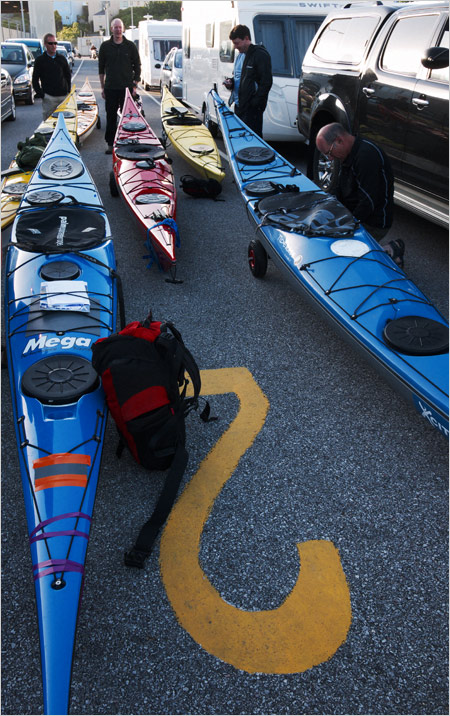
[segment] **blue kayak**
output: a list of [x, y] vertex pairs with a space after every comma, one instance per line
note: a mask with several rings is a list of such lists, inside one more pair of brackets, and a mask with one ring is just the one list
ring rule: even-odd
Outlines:
[[91, 364], [91, 346], [98, 338], [108, 336], [116, 328], [117, 292], [116, 264], [110, 227], [96, 187], [68, 133], [61, 113], [52, 137], [27, 187], [14, 222], [6, 259], [5, 316], [7, 358], [20, 469], [24, 495], [39, 625], [45, 714], [68, 714], [70, 684], [77, 618], [84, 577], [84, 568], [100, 465], [107, 415], [104, 393]]
[[254, 276], [260, 278], [266, 274], [268, 256], [297, 289], [316, 307], [322, 309], [335, 328], [339, 329], [401, 394], [405, 396], [431, 425], [448, 438], [449, 399], [448, 394], [448, 324], [441, 314], [372, 237], [335, 198], [324, 192], [245, 125], [212, 90], [217, 115], [236, 184], [245, 203], [249, 218], [257, 228], [257, 238], [250, 242], [248, 254], [250, 268]]

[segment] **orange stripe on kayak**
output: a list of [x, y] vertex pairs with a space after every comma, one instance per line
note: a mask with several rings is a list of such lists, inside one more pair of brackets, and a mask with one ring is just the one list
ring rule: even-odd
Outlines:
[[58, 475], [42, 478], [38, 478], [35, 483], [35, 491], [51, 488], [63, 486], [69, 487], [70, 486], [85, 487], [87, 484], [87, 476], [73, 475], [68, 474], [64, 475]]
[[57, 453], [35, 460], [32, 465], [34, 469], [51, 465], [64, 464], [80, 464], [91, 465], [91, 458], [89, 455], [85, 455], [72, 453]]

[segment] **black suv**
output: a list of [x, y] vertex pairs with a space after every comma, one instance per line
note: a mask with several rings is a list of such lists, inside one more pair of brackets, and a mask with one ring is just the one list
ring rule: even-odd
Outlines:
[[381, 146], [390, 158], [395, 177], [395, 202], [443, 226], [448, 226], [448, 170], [449, 88], [448, 65], [449, 31], [447, 2], [426, 2], [403, 4], [377, 1], [373, 4], [348, 4], [343, 9], [330, 13], [321, 25], [304, 58], [298, 96], [298, 129], [309, 140], [308, 175], [326, 189], [332, 191], [336, 180], [337, 164], [318, 152], [315, 146], [316, 135], [321, 127], [337, 120], [351, 132], [371, 139]]

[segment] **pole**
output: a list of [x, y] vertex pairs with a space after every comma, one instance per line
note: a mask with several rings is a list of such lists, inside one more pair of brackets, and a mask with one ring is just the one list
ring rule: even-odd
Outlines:
[[104, 32], [109, 33], [110, 29], [110, 25], [109, 12], [110, 3], [109, 0], [105, 0], [104, 4], [105, 14], [105, 21], [106, 27]]
[[25, 34], [25, 24], [24, 15], [23, 4], [22, 0], [20, 0], [20, 4], [22, 23], [22, 32], [24, 36]]
[[134, 27], [133, 16], [133, 0], [130, 0], [131, 18], [131, 25], [132, 29]]

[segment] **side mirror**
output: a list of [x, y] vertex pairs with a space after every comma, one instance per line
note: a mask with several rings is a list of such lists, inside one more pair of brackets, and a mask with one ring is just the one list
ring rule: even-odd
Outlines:
[[449, 66], [449, 49], [442, 47], [434, 47], [426, 49], [421, 61], [422, 65], [428, 69], [434, 70], [443, 69]]

